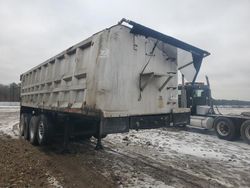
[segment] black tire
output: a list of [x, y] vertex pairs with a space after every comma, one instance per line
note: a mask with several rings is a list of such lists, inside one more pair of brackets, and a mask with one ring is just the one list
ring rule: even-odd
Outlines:
[[21, 114], [20, 116], [19, 129], [19, 135], [22, 137], [24, 134], [25, 118], [25, 114]]
[[31, 117], [31, 114], [25, 114], [24, 117], [24, 123], [25, 121], [24, 126], [24, 138], [25, 140], [29, 140], [29, 125]]
[[218, 137], [221, 139], [227, 140], [230, 141], [235, 139], [237, 135], [237, 131], [233, 123], [229, 118], [223, 117], [217, 117], [214, 122], [214, 127]]
[[248, 120], [244, 122], [243, 123], [241, 126], [241, 135], [245, 142], [246, 141], [249, 145], [250, 143], [250, 120]]
[[29, 135], [30, 139], [29, 140], [32, 145], [36, 145], [38, 144], [37, 137], [38, 124], [40, 119], [40, 116], [32, 116], [30, 121], [29, 128]]
[[53, 131], [53, 126], [51, 122], [47, 116], [45, 115], [41, 115], [38, 125], [38, 129], [37, 134], [38, 143], [41, 145], [46, 145], [50, 143], [53, 137], [54, 129]]

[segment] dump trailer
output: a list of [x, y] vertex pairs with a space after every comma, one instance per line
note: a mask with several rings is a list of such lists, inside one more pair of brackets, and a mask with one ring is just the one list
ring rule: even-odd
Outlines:
[[178, 58], [178, 49], [194, 56], [194, 62], [197, 74], [203, 58], [210, 53], [129, 20], [123, 19], [118, 24], [97, 33], [22, 74], [20, 78], [21, 82], [20, 134], [32, 143], [42, 145], [51, 142], [54, 136], [62, 134], [65, 138], [70, 137], [89, 137], [94, 136], [98, 139], [97, 146], [101, 146], [101, 138], [108, 134], [127, 132], [131, 129], [144, 129], [164, 127], [171, 124], [178, 125], [190, 123], [190, 108], [178, 108], [178, 80], [177, 76]]
[[[185, 83], [185, 85], [179, 85], [179, 107], [183, 106], [182, 104], [186, 104], [184, 106], [190, 108], [191, 112], [191, 117], [190, 124], [192, 127], [206, 129], [215, 131], [217, 135], [220, 139], [229, 140], [235, 140], [241, 136], [249, 145], [250, 143], [250, 113], [241, 113], [240, 115], [236, 114], [221, 114], [217, 107], [213, 106], [213, 100], [211, 96], [211, 91], [209, 82], [207, 77], [207, 84], [201, 82], [191, 83]], [[184, 97], [181, 96], [184, 95]]]

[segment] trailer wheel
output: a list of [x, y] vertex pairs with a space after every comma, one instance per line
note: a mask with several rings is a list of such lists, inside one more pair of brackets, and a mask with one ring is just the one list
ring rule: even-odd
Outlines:
[[25, 114], [21, 114], [20, 118], [19, 127], [19, 135], [22, 137], [24, 134], [25, 118]]
[[38, 143], [41, 145], [45, 145], [49, 143], [50, 143], [51, 140], [53, 135], [53, 129], [52, 124], [49, 119], [46, 115], [41, 115], [40, 118], [38, 125], [38, 129], [37, 134]]
[[32, 145], [36, 145], [38, 144], [37, 137], [38, 124], [40, 117], [41, 116], [32, 116], [31, 121], [30, 119], [29, 130], [30, 142]]
[[220, 139], [229, 140], [229, 141], [234, 139], [236, 136], [236, 129], [233, 123], [229, 118], [223, 117], [219, 117], [215, 119], [214, 124], [215, 130], [217, 134], [217, 135]]
[[24, 114], [24, 138], [25, 140], [29, 140], [29, 125], [31, 118], [31, 114]]
[[241, 126], [241, 135], [244, 140], [249, 144], [250, 144], [250, 120], [248, 120], [244, 122], [243, 123]]

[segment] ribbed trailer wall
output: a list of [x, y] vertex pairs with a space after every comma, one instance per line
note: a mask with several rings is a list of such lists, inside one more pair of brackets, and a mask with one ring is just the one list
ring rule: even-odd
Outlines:
[[88, 62], [91, 44], [91, 38], [90, 38], [52, 58], [40, 65], [27, 72], [21, 76], [22, 85], [21, 86], [21, 102], [22, 106], [27, 106], [31, 107], [48, 109], [59, 110], [63, 110], [63, 111], [67, 108], [78, 109], [82, 108], [83, 104], [86, 87], [86, 67], [84, 67], [84, 63]]

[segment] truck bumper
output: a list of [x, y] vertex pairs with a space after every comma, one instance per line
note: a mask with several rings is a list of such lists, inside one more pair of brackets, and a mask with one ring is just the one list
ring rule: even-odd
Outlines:
[[128, 132], [130, 128], [131, 129], [139, 130], [140, 129], [154, 129], [164, 127], [174, 126], [185, 125], [190, 123], [190, 111], [186, 112], [187, 111], [182, 111], [180, 112], [173, 112], [168, 114], [150, 115], [131, 116], [127, 117], [113, 117], [103, 118], [101, 122], [101, 134], [105, 135], [106, 134], [119, 133]]

